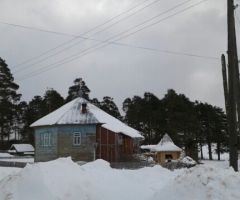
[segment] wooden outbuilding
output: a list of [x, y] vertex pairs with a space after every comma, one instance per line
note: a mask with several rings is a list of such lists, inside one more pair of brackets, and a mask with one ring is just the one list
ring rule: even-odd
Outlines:
[[12, 144], [12, 145], [8, 151], [8, 153], [12, 154], [13, 155], [25, 156], [29, 155], [33, 156], [34, 154], [34, 147], [30, 144]]
[[171, 138], [170, 138], [168, 134], [165, 134], [161, 140], [158, 144], [151, 148], [151, 153], [152, 151], [153, 158], [155, 162], [159, 163], [172, 162], [170, 161], [175, 160], [179, 159], [180, 155], [182, 151], [182, 149], [176, 146], [173, 142]]
[[66, 157], [71, 156], [74, 161], [91, 161], [100, 158], [110, 162], [114, 162], [123, 161], [135, 154], [137, 154], [139, 150], [139, 142], [144, 139], [140, 132], [126, 125], [117, 119], [106, 113], [80, 96], [55, 111], [37, 121], [31, 125], [35, 131], [35, 162], [46, 161], [52, 160], [61, 157]]

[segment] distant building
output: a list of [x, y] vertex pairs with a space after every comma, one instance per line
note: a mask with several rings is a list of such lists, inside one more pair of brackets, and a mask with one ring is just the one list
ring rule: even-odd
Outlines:
[[170, 138], [168, 134], [165, 134], [159, 143], [151, 148], [151, 150], [153, 157], [154, 161], [160, 163], [170, 162], [170, 161], [179, 159], [180, 155], [182, 151], [182, 149], [176, 146], [173, 142], [171, 138]]
[[27, 155], [34, 155], [34, 147], [32, 145], [28, 144], [12, 144], [12, 145], [8, 151], [8, 153], [12, 154], [13, 155], [18, 155], [22, 156]]
[[71, 156], [74, 161], [91, 161], [100, 158], [110, 162], [122, 161], [136, 153], [138, 153], [139, 147], [139, 142], [144, 139], [140, 132], [126, 125], [117, 119], [113, 117], [87, 101], [84, 98], [78, 97], [57, 110], [42, 118], [31, 125], [35, 130], [35, 162], [54, 160], [60, 157], [66, 157]]

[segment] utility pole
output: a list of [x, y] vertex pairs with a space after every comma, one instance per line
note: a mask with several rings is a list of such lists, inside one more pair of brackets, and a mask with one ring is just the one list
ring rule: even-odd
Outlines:
[[228, 88], [227, 77], [226, 66], [226, 62], [224, 54], [222, 54], [221, 58], [222, 68], [223, 84], [224, 93], [225, 101], [225, 105], [226, 113], [228, 116], [228, 108], [227, 104], [228, 98]]
[[237, 83], [239, 83], [239, 76], [237, 79], [235, 78], [240, 75], [238, 73], [236, 77], [237, 71], [235, 65], [236, 67], [236, 54], [237, 56], [236, 49], [235, 29], [234, 14], [234, 0], [228, 0], [227, 5], [227, 13], [228, 35], [228, 54], [229, 80], [228, 78], [229, 83], [228, 104], [227, 102], [228, 110], [228, 122], [229, 142], [230, 152], [229, 165], [234, 168], [235, 171], [238, 171], [238, 161], [237, 142], [237, 135], [236, 114], [236, 98]]

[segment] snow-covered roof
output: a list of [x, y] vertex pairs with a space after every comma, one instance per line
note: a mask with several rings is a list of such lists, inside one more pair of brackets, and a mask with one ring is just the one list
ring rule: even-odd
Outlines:
[[171, 138], [170, 138], [168, 134], [165, 134], [161, 140], [155, 147], [151, 148], [151, 151], [155, 151], [159, 152], [164, 151], [177, 151], [181, 152], [182, 150], [182, 149], [176, 146], [173, 142]]
[[145, 150], [150, 150], [157, 145], [143, 145], [139, 147], [142, 149]]
[[17, 152], [33, 152], [34, 151], [34, 147], [30, 144], [12, 144], [11, 148], [10, 148], [9, 152], [15, 148]]
[[[58, 125], [73, 124], [98, 124], [96, 123], [102, 124], [102, 127], [117, 133], [123, 133], [123, 134], [133, 138], [144, 138], [140, 133], [140, 132], [128, 126], [120, 121], [114, 117], [108, 114], [94, 105], [90, 103], [86, 100], [84, 98], [78, 97], [55, 111], [38, 120], [31, 125], [31, 127], [35, 127], [42, 126], [58, 124]], [[88, 112], [86, 113], [82, 113], [81, 111], [82, 103], [87, 104]]]

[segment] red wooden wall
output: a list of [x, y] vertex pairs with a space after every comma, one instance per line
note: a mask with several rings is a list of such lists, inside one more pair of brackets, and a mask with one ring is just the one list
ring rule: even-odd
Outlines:
[[132, 154], [132, 138], [129, 137], [122, 134], [121, 135], [123, 139], [123, 141], [120, 145], [117, 138], [119, 133], [117, 134], [111, 131], [100, 126], [98, 126], [97, 129], [96, 139], [98, 144], [96, 154], [96, 158], [98, 159], [100, 158], [105, 160], [109, 162], [114, 162], [121, 161], [122, 158], [127, 155], [128, 156]]

